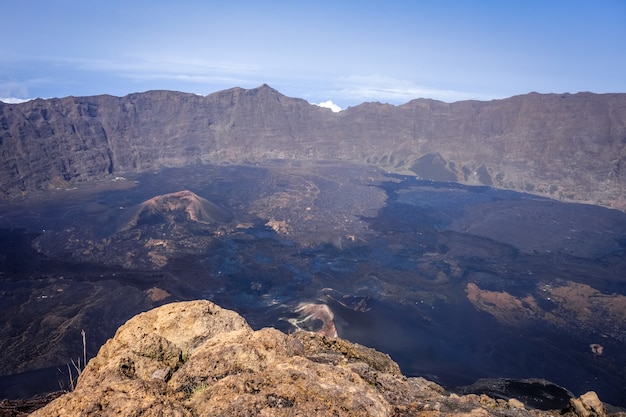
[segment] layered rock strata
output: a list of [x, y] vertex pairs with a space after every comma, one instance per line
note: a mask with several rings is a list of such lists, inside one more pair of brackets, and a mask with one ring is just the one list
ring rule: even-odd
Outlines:
[[374, 164], [394, 172], [411, 174], [426, 179], [492, 186], [545, 195], [559, 199], [586, 202], [626, 210], [624, 167], [626, 163], [626, 94], [530, 94], [486, 102], [466, 101], [451, 104], [427, 99], [417, 99], [400, 106], [375, 103], [365, 103], [337, 113], [279, 93], [264, 85], [250, 90], [235, 88], [204, 96], [167, 91], [153, 91], [120, 97], [102, 96], [36, 100], [20, 104], [0, 104], [0, 198], [28, 195], [38, 190], [67, 187], [82, 181], [93, 181], [126, 173], [211, 162], [255, 162], [272, 159], [341, 160]]

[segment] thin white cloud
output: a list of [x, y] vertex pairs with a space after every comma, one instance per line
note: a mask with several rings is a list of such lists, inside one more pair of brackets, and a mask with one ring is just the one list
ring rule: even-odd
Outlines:
[[0, 101], [7, 103], [13, 104], [28, 101], [28, 90], [26, 84], [14, 81], [0, 83]]
[[411, 81], [376, 75], [353, 75], [340, 79], [338, 84], [331, 96], [350, 101], [364, 102], [369, 101], [378, 101], [387, 102], [393, 104], [401, 104], [417, 98], [429, 98], [449, 102], [472, 99], [485, 100], [495, 98], [476, 93], [444, 89], [431, 88], [418, 85]]
[[[246, 87], [252, 87], [268, 82], [264, 72], [251, 65], [239, 65], [235, 63], [213, 61], [193, 58], [162, 56], [144, 56], [122, 57], [118, 59], [71, 58], [50, 56], [38, 58], [43, 64], [66, 68], [68, 73], [75, 71], [97, 75], [104, 75], [133, 83], [145, 83], [149, 89], [186, 89], [185, 84], [195, 91], [203, 85], [208, 86], [223, 86], [229, 88], [237, 86]], [[134, 88], [131, 84], [128, 92]]]
[[13, 97], [7, 97], [5, 98], [0, 98], [0, 102], [3, 102], [9, 104], [17, 104], [25, 102], [32, 100], [33, 99], [24, 99]]
[[164, 56], [136, 56], [119, 59], [63, 58], [51, 58], [81, 70], [87, 71], [111, 73], [119, 77], [139, 81], [166, 80], [196, 82], [244, 82], [252, 75], [258, 72], [258, 68], [248, 65], [244, 66], [232, 63], [182, 57]]
[[342, 111], [342, 108], [336, 104], [331, 101], [333, 100], [329, 100], [319, 103], [311, 103], [320, 107], [327, 108], [331, 110], [336, 113]]
[[[363, 75], [335, 76], [308, 71], [292, 73], [280, 69], [234, 62], [216, 61], [207, 58], [163, 55], [130, 56], [109, 59], [73, 58], [50, 56], [31, 58], [32, 62], [55, 69], [44, 79], [33, 78], [20, 82], [0, 83], [0, 97], [25, 99], [34, 95], [28, 92], [44, 86], [55, 91], [62, 87], [70, 93], [80, 95], [80, 89], [91, 82], [90, 74], [116, 88], [116, 93], [125, 94], [138, 89], [170, 89], [195, 92], [204, 94], [237, 86], [251, 89], [266, 82], [286, 95], [303, 98], [335, 112], [347, 107], [370, 101], [378, 101], [398, 105], [417, 98], [430, 98], [449, 102], [469, 99], [488, 100], [496, 97], [449, 89], [440, 89], [422, 86], [411, 80], [379, 75]], [[87, 94], [101, 93], [93, 88]], [[114, 91], [101, 91], [114, 94]]]

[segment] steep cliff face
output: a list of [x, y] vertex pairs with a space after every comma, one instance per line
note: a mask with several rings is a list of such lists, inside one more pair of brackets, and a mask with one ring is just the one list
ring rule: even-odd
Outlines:
[[[485, 395], [463, 395], [449, 394], [439, 386], [422, 378], [407, 378], [401, 375], [398, 365], [386, 355], [366, 347], [313, 333], [303, 332], [287, 335], [271, 328], [253, 331], [239, 315], [207, 301], [193, 301], [166, 305], [134, 317], [121, 327], [82, 372], [76, 389], [34, 412], [32, 416], [100, 416], [104, 415], [149, 416], [165, 415], [180, 416], [266, 416], [422, 416], [426, 415], [491, 416], [550, 416], [554, 412], [526, 411], [524, 403], [514, 398], [496, 400]], [[570, 415], [587, 416], [605, 416], [604, 406], [593, 391], [571, 401]]]
[[234, 88], [205, 96], [166, 91], [153, 91], [120, 97], [104, 96], [39, 100], [18, 104], [0, 104], [0, 194], [5, 198], [80, 181], [90, 181], [124, 173], [210, 162], [249, 162], [270, 159], [339, 159], [375, 164], [395, 172], [412, 173], [422, 178], [488, 185], [626, 209], [624, 165], [626, 161], [626, 94], [531, 94], [487, 102], [467, 101], [449, 104], [420, 98], [398, 107], [379, 103], [366, 103], [338, 113], [309, 104], [304, 100], [287, 97], [264, 85], [255, 89]]

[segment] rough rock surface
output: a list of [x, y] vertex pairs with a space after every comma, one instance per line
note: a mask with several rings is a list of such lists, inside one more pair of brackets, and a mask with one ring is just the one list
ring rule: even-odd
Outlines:
[[166, 91], [153, 91], [120, 97], [102, 96], [36, 100], [20, 104], [0, 104], [0, 198], [12, 198], [43, 189], [65, 187], [81, 181], [92, 181], [126, 173], [211, 162], [251, 162], [272, 159], [345, 160], [375, 164], [393, 172], [410, 173], [426, 179], [488, 185], [539, 194], [561, 199], [586, 202], [626, 210], [624, 167], [626, 163], [626, 94], [528, 94], [490, 102], [468, 101], [448, 103], [418, 98], [401, 106], [367, 102], [338, 113], [312, 105], [303, 100], [287, 97], [265, 85], [255, 89], [234, 88], [205, 96]]
[[[514, 400], [495, 400], [486, 396], [448, 394], [439, 386], [422, 378], [407, 378], [402, 376], [398, 367], [388, 356], [371, 349], [339, 339], [308, 332], [299, 332], [289, 335], [270, 328], [253, 331], [241, 317], [208, 301], [192, 301], [166, 305], [136, 316], [124, 324], [89, 363], [80, 376], [76, 389], [34, 412], [32, 416], [100, 416], [113, 415], [136, 416], [248, 416], [253, 415], [266, 416], [436, 416], [447, 415], [470, 416], [493, 416], [553, 415], [554, 413], [526, 409], [522, 402]], [[605, 415], [604, 407], [593, 392], [572, 401], [571, 409], [564, 412], [579, 416]]]

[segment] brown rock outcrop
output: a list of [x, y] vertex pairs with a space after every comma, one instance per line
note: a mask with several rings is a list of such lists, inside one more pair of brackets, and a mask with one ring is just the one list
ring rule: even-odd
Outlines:
[[579, 417], [601, 417], [605, 415], [605, 408], [603, 403], [599, 399], [596, 393], [591, 391], [582, 395], [578, 398], [571, 399], [569, 408]]
[[524, 410], [517, 401], [493, 400], [485, 396], [448, 394], [439, 386], [422, 378], [407, 378], [402, 376], [398, 367], [388, 356], [371, 349], [336, 338], [329, 338], [315, 333], [303, 332], [288, 335], [269, 328], [253, 331], [239, 315], [219, 307], [208, 301], [193, 301], [169, 304], [139, 315], [125, 323], [89, 363], [80, 376], [76, 389], [34, 412], [32, 416], [101, 416], [105, 415], [148, 416], [166, 415], [179, 416], [239, 416], [260, 415], [285, 416], [314, 415], [354, 416], [533, 415], [549, 415], [545, 412]]
[[400, 106], [376, 103], [364, 103], [336, 114], [300, 99], [285, 97], [267, 85], [254, 89], [234, 88], [205, 96], [166, 91], [154, 91], [121, 97], [103, 96], [37, 100], [19, 104], [0, 104], [0, 197], [9, 198], [48, 188], [62, 188], [76, 182], [97, 180], [124, 173], [213, 162], [256, 162], [271, 159], [345, 160], [375, 164], [394, 172], [413, 174], [426, 179], [488, 185], [539, 194], [561, 199], [580, 201], [626, 209], [624, 167], [626, 163], [626, 94], [528, 94], [490, 102], [468, 101], [448, 103], [419, 98]]

